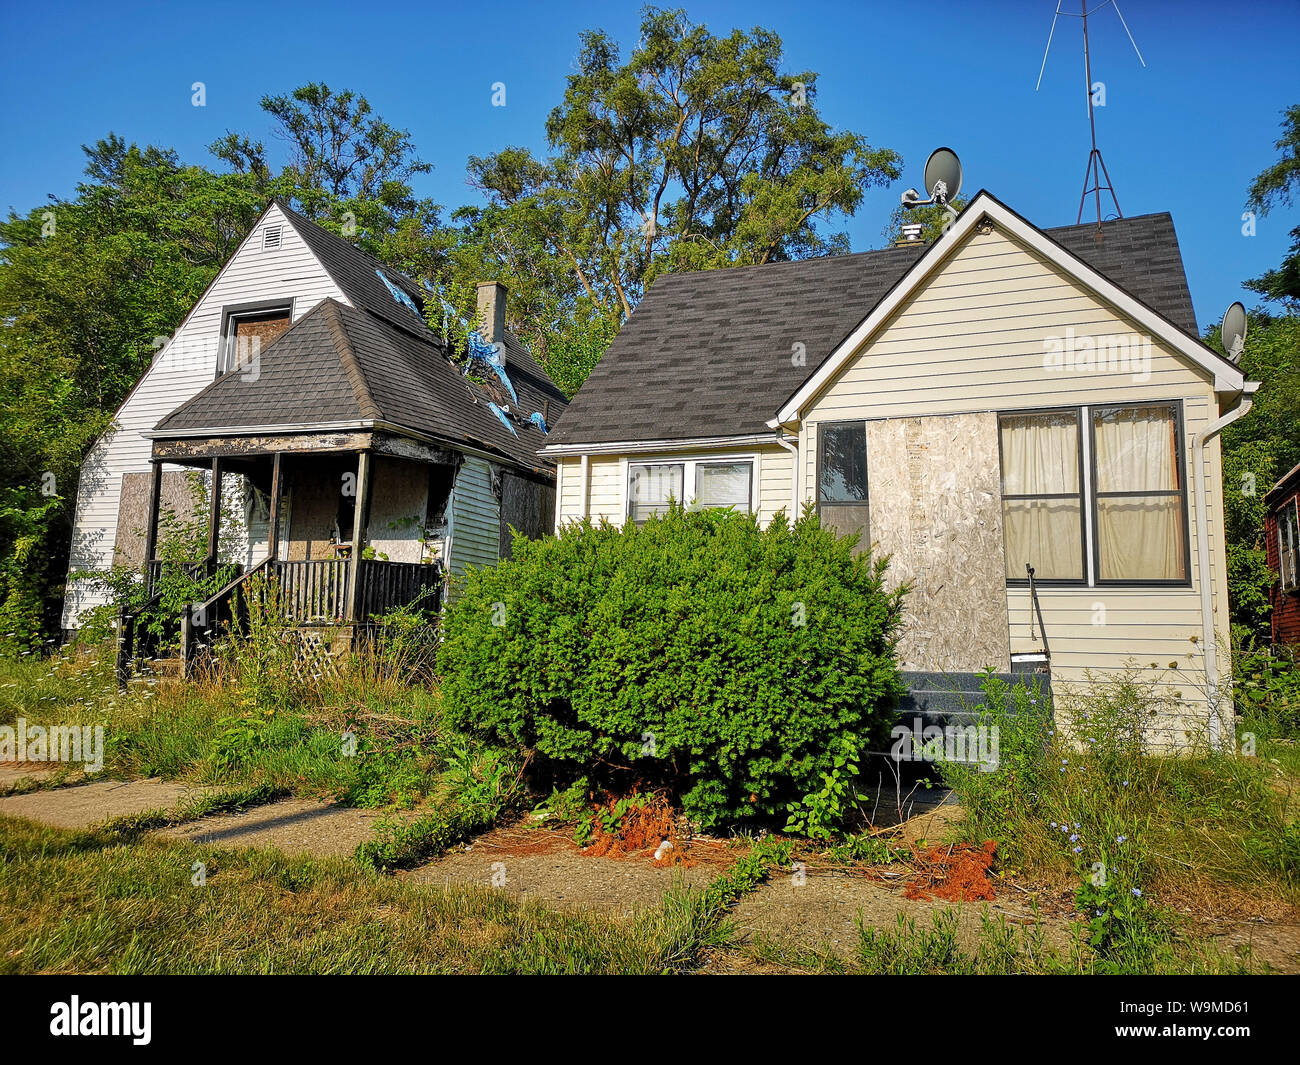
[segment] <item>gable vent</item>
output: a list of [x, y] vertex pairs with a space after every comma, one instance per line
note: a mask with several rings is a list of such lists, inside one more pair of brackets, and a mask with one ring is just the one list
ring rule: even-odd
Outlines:
[[262, 250], [271, 250], [278, 249], [282, 243], [282, 225], [272, 225], [264, 228]]

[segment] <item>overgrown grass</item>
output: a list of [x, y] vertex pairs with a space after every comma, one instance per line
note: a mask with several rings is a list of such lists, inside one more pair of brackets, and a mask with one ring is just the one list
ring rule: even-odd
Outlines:
[[1155, 755], [1144, 741], [1144, 727], [1161, 708], [1161, 695], [1135, 675], [1092, 684], [1090, 694], [1069, 706], [1070, 735], [1054, 726], [1051, 703], [1042, 694], [1020, 686], [1010, 688], [990, 676], [980, 724], [999, 731], [1000, 765], [992, 774], [952, 763], [940, 767], [966, 812], [961, 836], [973, 842], [997, 838], [1002, 864], [1039, 881], [1073, 884], [1099, 971], [1146, 972], [1168, 965], [1183, 911], [1206, 912], [1227, 889], [1249, 898], [1292, 904], [1300, 900], [1300, 832], [1291, 781], [1272, 763], [1237, 752], [1204, 751], [1175, 758]]
[[165, 678], [138, 679], [124, 693], [117, 690], [108, 653], [59, 654], [49, 658], [0, 659], [0, 724], [51, 724], [104, 726], [104, 776], [125, 779], [157, 776], [198, 785], [265, 789], [367, 807], [413, 807], [435, 796], [447, 800], [476, 787], [480, 776], [515, 775], [518, 761], [470, 740], [445, 723], [438, 690], [421, 675], [407, 676], [385, 657], [390, 650], [344, 656], [336, 670], [300, 680], [278, 651], [272, 654], [252, 635], [227, 645], [225, 666], [186, 682]]
[[[221, 850], [143, 837], [124, 845], [114, 834], [60, 831], [0, 817], [0, 973], [653, 973], [668, 971], [691, 964], [707, 926], [697, 893], [677, 892], [661, 907], [625, 921], [553, 912], [488, 889], [427, 887], [369, 873], [349, 862], [290, 858], [273, 851]], [[206, 864], [206, 884], [193, 884], [193, 862]]]

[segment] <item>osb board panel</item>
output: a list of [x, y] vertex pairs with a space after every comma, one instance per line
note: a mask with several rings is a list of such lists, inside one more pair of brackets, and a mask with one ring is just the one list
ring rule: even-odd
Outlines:
[[[114, 565], [143, 569], [146, 534], [149, 515], [149, 497], [152, 472], [123, 473], [113, 559]], [[171, 514], [183, 521], [190, 521], [195, 515], [197, 501], [189, 481], [192, 474], [180, 471], [164, 472], [161, 482], [160, 515]], [[160, 522], [160, 537], [166, 527], [165, 519]]]
[[892, 586], [908, 581], [914, 588], [905, 601], [904, 625], [899, 652], [904, 670], [963, 672], [1009, 668], [1010, 651], [1007, 618], [997, 421], [994, 413], [880, 420], [866, 423], [872, 548], [891, 556], [888, 578]]
[[378, 455], [374, 458], [373, 480], [366, 542], [373, 547], [378, 557], [395, 562], [417, 563], [422, 561], [423, 553], [422, 537], [425, 520], [429, 478], [428, 467], [420, 463]]
[[295, 462], [285, 472], [291, 502], [287, 556], [289, 560], [331, 559], [338, 557], [333, 548], [335, 533], [344, 541], [351, 541], [352, 531], [350, 523], [346, 529], [339, 529], [340, 514], [351, 508], [342, 505], [345, 483], [352, 487], [355, 479], [345, 482], [345, 474], [355, 474], [357, 469], [356, 458], [326, 455]]

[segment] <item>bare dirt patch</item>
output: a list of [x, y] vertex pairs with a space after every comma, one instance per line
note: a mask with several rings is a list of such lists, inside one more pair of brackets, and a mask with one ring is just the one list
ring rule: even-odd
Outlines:
[[[953, 908], [959, 913], [958, 936], [964, 948], [974, 949], [981, 926], [981, 914], [985, 912], [993, 919], [1004, 918], [1008, 924], [1027, 928], [1037, 922], [1027, 897], [998, 892], [992, 901], [955, 904], [944, 900], [908, 899], [904, 893], [911, 874], [884, 869], [852, 871], [808, 868], [803, 884], [791, 873], [774, 878], [740, 902], [731, 914], [741, 948], [769, 941], [781, 948], [829, 952], [843, 958], [852, 957], [860, 940], [858, 921], [868, 928], [893, 929], [900, 918], [915, 920], [919, 928], [929, 928], [936, 912]], [[1047, 943], [1062, 949], [1068, 947], [1070, 922], [1060, 916], [1038, 915]]]
[[380, 811], [344, 807], [307, 800], [288, 799], [231, 813], [216, 814], [188, 823], [160, 830], [158, 834], [168, 838], [226, 847], [258, 847], [275, 848], [288, 854], [326, 857], [350, 855], [359, 844], [372, 838], [376, 823], [383, 815]]
[[674, 883], [704, 886], [744, 853], [722, 841], [688, 839], [679, 845], [691, 863], [658, 868], [652, 855], [606, 856], [586, 852], [565, 835], [548, 829], [524, 824], [492, 830], [461, 849], [401, 875], [416, 882], [444, 885], [462, 884], [491, 885], [504, 874], [503, 891], [556, 908], [598, 912], [617, 917], [630, 917], [639, 910], [658, 906]]
[[135, 781], [118, 781], [106, 780], [0, 798], [0, 815], [20, 817], [62, 828], [87, 828], [113, 818], [172, 808], [184, 801], [202, 795], [205, 790], [155, 778]]

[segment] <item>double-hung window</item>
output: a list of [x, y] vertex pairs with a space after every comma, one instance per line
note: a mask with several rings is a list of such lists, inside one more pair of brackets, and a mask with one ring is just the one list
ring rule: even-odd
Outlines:
[[1109, 584], [1176, 584], [1188, 581], [1186, 486], [1183, 473], [1181, 407], [1176, 403], [1163, 403], [1004, 414], [999, 419], [1006, 568], [1008, 580], [1025, 580], [1027, 564], [1034, 567], [1036, 580], [1062, 583]]
[[1187, 579], [1186, 510], [1178, 408], [1170, 403], [1152, 406], [1091, 408], [1096, 534], [1094, 546], [1097, 582], [1182, 582]]
[[854, 552], [865, 552], [869, 546], [869, 510], [865, 422], [847, 422], [843, 423], [824, 423], [818, 427], [817, 489], [818, 512], [823, 524], [842, 535], [855, 534], [860, 536]]
[[690, 504], [693, 509], [730, 508], [749, 513], [753, 508], [754, 460], [750, 458], [738, 459], [727, 458], [716, 460], [687, 460], [628, 464], [628, 517], [640, 524], [652, 515], [666, 513], [671, 502]]
[[1026, 579], [1026, 565], [1033, 566], [1037, 580], [1068, 582], [1084, 580], [1084, 507], [1078, 410], [1006, 415], [999, 419], [1006, 573], [1007, 579]]

